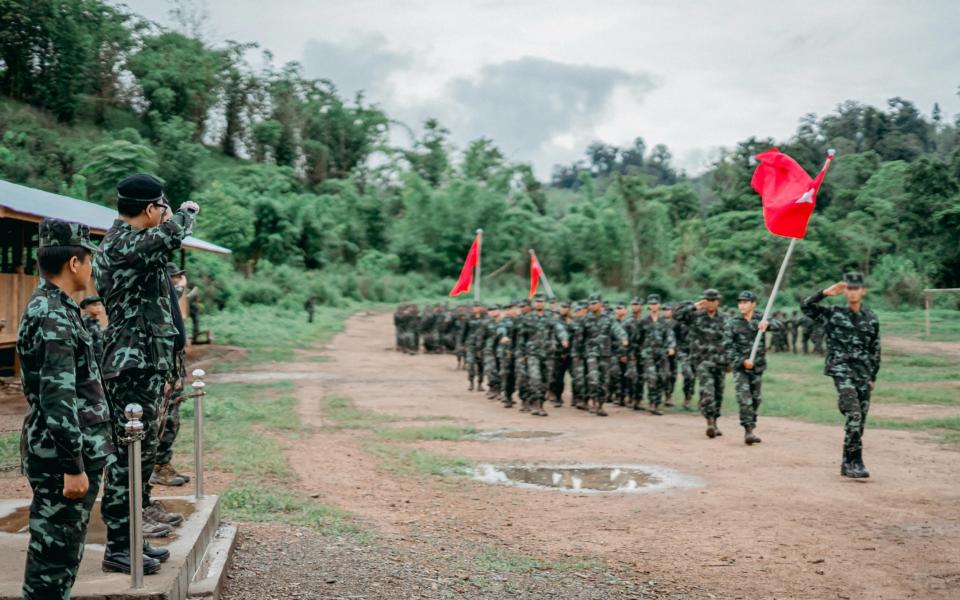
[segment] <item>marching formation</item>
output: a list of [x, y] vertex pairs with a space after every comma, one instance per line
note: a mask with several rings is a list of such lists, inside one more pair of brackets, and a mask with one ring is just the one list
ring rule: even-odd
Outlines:
[[[860, 306], [865, 289], [861, 273], [846, 273], [843, 281], [805, 299], [801, 304], [802, 317], [779, 314], [765, 321], [757, 311], [757, 296], [749, 290], [739, 293], [736, 312], [720, 311], [720, 292], [707, 288], [698, 300], [663, 304], [658, 294], [612, 304], [596, 294], [581, 302], [546, 301], [544, 294], [502, 305], [461, 305], [453, 309], [440, 305], [420, 309], [412, 304], [398, 306], [394, 315], [397, 351], [456, 354], [457, 368], [467, 371], [468, 390], [482, 392], [508, 409], [519, 403], [520, 412], [547, 417], [546, 406], [563, 407], [566, 382], [570, 381], [569, 405], [597, 416], [608, 416], [603, 405], [610, 403], [659, 416], [663, 407], [673, 406], [676, 391], [682, 399], [682, 408], [691, 412], [695, 389], [699, 388], [699, 411], [705, 420], [707, 438], [723, 436], [719, 423], [727, 374], [731, 373], [746, 445], [761, 443], [756, 431], [758, 410], [762, 401], [762, 378], [766, 368], [766, 337], [770, 334], [772, 351], [796, 351], [801, 329], [804, 353], [810, 340], [818, 352], [826, 340], [826, 374], [833, 377], [839, 394], [839, 407], [846, 420], [842, 476], [869, 477], [862, 461], [862, 434], [880, 361], [879, 324], [874, 312]], [[843, 293], [849, 306], [820, 307], [821, 299]], [[760, 331], [756, 354], [750, 354]]]

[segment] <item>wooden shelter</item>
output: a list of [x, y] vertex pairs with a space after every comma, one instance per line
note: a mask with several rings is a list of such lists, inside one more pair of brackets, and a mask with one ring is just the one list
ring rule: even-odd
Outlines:
[[[39, 280], [36, 264], [36, 255], [38, 244], [38, 223], [45, 218], [52, 217], [88, 225], [93, 240], [101, 240], [118, 215], [114, 210], [100, 205], [0, 180], [0, 326], [0, 375], [6, 370], [8, 375], [14, 364], [14, 349], [20, 315]], [[225, 254], [231, 253], [229, 249], [189, 236], [183, 243], [183, 248]], [[90, 294], [96, 293], [91, 282]], [[78, 301], [86, 294], [79, 294]], [[181, 252], [181, 264], [185, 256]]]

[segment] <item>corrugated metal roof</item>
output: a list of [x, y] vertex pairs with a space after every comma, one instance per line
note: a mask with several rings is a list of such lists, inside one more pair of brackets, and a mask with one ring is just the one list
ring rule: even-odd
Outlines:
[[[91, 228], [92, 232], [103, 234], [110, 228], [117, 216], [114, 210], [100, 205], [16, 184], [0, 179], [0, 215], [4, 208], [14, 212], [39, 218], [52, 217], [84, 224]], [[184, 240], [183, 247], [223, 254], [231, 254], [230, 249], [190, 236]]]

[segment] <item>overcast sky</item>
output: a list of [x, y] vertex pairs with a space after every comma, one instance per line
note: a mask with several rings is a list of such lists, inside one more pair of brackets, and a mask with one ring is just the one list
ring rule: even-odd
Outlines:
[[[276, 62], [301, 61], [308, 76], [331, 78], [346, 95], [364, 89], [368, 99], [415, 128], [430, 115], [442, 120], [458, 147], [479, 136], [492, 137], [512, 159], [532, 162], [541, 177], [548, 177], [553, 164], [578, 159], [593, 139], [624, 146], [640, 135], [648, 144], [667, 143], [678, 165], [695, 174], [718, 150], [752, 135], [788, 138], [804, 113], [828, 114], [842, 100], [853, 99], [880, 106], [893, 95], [912, 99], [926, 115], [937, 101], [948, 116], [960, 113], [960, 0], [732, 1], [642, 0], [380, 0], [199, 0], [209, 16], [208, 37], [212, 42], [228, 39], [255, 41], [274, 52]], [[133, 12], [167, 25], [170, 4], [163, 0], [127, 0]]]

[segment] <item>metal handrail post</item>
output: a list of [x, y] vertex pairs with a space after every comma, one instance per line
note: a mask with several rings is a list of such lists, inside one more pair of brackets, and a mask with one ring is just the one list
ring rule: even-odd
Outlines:
[[203, 455], [203, 398], [205, 394], [205, 382], [201, 380], [206, 374], [204, 370], [200, 369], [196, 369], [191, 373], [195, 379], [190, 386], [194, 389], [193, 397], [194, 399], [194, 431], [195, 499], [198, 500], [202, 498], [204, 494], [203, 489], [203, 472], [204, 468], [203, 464], [204, 460]]
[[143, 494], [141, 464], [141, 442], [144, 438], [144, 427], [141, 419], [144, 413], [140, 404], [131, 403], [126, 406], [124, 412], [127, 419], [124, 442], [129, 446], [128, 453], [128, 466], [130, 547], [129, 551], [131, 572], [131, 588], [138, 589], [143, 588], [143, 533], [142, 508]]

